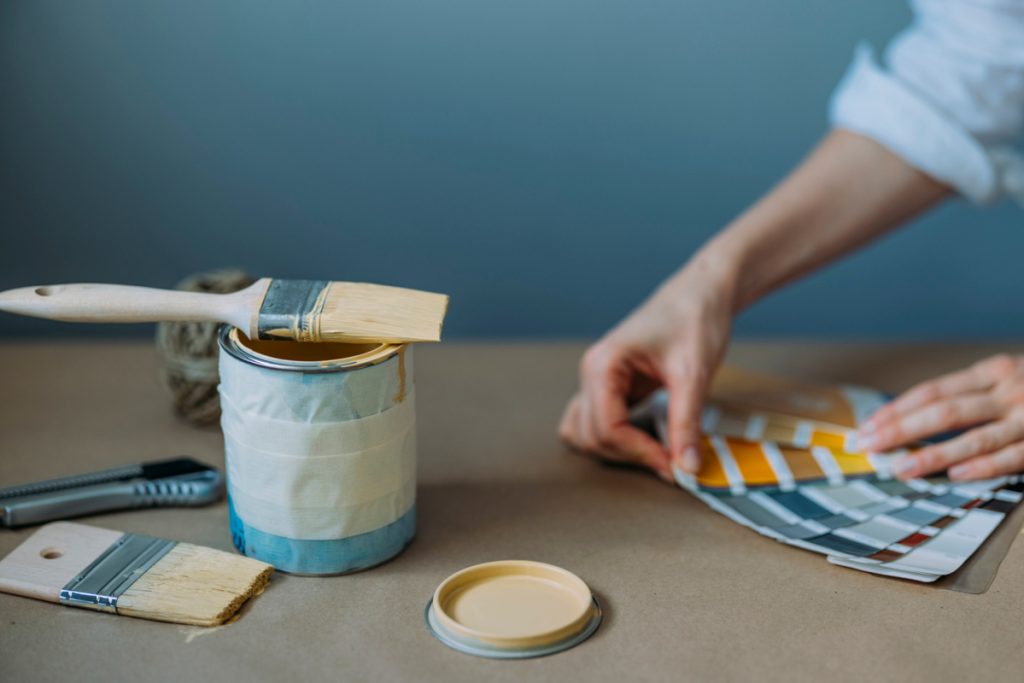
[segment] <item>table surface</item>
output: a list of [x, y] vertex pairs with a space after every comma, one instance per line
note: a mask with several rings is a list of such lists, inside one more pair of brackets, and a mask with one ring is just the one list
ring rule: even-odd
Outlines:
[[[970, 595], [830, 566], [823, 557], [766, 539], [711, 511], [691, 496], [643, 472], [604, 466], [567, 452], [555, 437], [558, 416], [574, 387], [581, 344], [448, 344], [415, 350], [420, 436], [417, 540], [397, 559], [367, 572], [332, 579], [277, 576], [234, 624], [211, 630], [143, 621], [0, 595], [0, 680], [286, 680], [657, 680], [831, 679], [953, 681], [1010, 679], [1024, 669], [1024, 543], [1014, 542], [989, 592]], [[0, 343], [0, 377], [5, 391], [0, 418], [0, 483], [10, 484], [183, 454], [222, 466], [222, 442], [217, 428], [195, 429], [174, 417], [158, 380], [153, 346], [137, 342]], [[535, 660], [493, 661], [460, 654], [439, 644], [424, 627], [423, 606], [441, 579], [472, 563], [509, 558], [542, 560], [569, 568], [587, 581], [606, 606], [605, 621], [593, 638], [568, 652]], [[780, 343], [737, 343], [729, 362], [806, 379], [856, 382], [894, 391], [931, 375], [954, 369], [1006, 347]], [[95, 516], [88, 523], [230, 549], [226, 506], [222, 503], [204, 509], [163, 509]], [[6, 553], [32, 532], [0, 529], [0, 553]]]

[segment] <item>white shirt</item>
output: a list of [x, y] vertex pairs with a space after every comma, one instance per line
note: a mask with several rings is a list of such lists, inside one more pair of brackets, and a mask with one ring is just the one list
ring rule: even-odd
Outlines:
[[884, 54], [884, 65], [878, 65], [870, 46], [858, 45], [854, 61], [833, 95], [830, 114], [833, 125], [874, 139], [923, 172], [950, 185], [974, 202], [987, 202], [1008, 194], [1024, 202], [1024, 156], [1012, 148], [1024, 134], [1024, 0], [912, 0], [915, 22], [894, 39]]

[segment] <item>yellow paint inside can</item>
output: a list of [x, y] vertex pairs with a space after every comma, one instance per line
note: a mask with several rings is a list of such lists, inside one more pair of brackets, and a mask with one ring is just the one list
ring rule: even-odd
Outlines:
[[341, 368], [365, 366], [380, 362], [404, 351], [404, 344], [376, 343], [299, 342], [284, 340], [263, 340], [251, 339], [235, 327], [230, 332], [230, 338], [254, 357], [270, 361], [281, 361], [301, 367], [305, 365], [337, 366]]

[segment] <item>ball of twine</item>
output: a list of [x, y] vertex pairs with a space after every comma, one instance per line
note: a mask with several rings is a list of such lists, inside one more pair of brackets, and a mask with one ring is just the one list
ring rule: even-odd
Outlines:
[[[218, 358], [219, 353], [217, 335], [220, 324], [213, 322], [172, 322], [157, 324], [156, 343], [161, 362], [160, 374], [163, 382], [172, 396], [175, 412], [188, 421], [197, 425], [207, 425], [215, 422], [220, 418]], [[256, 279], [241, 270], [223, 269], [193, 275], [180, 282], [175, 288], [186, 291], [224, 294], [240, 290], [254, 283]]]

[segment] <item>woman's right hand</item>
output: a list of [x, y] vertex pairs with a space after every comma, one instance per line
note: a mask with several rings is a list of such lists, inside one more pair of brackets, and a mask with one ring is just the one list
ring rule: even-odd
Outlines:
[[[702, 404], [710, 379], [724, 355], [729, 338], [733, 308], [733, 278], [716, 271], [715, 264], [698, 257], [662, 286], [651, 298], [585, 352], [580, 367], [580, 388], [565, 410], [560, 427], [560, 437], [577, 451], [609, 460], [644, 465], [669, 482], [673, 481], [671, 463], [688, 473], [696, 473], [700, 465], [699, 439]], [[629, 422], [629, 406], [663, 385], [669, 392], [668, 448]]]

